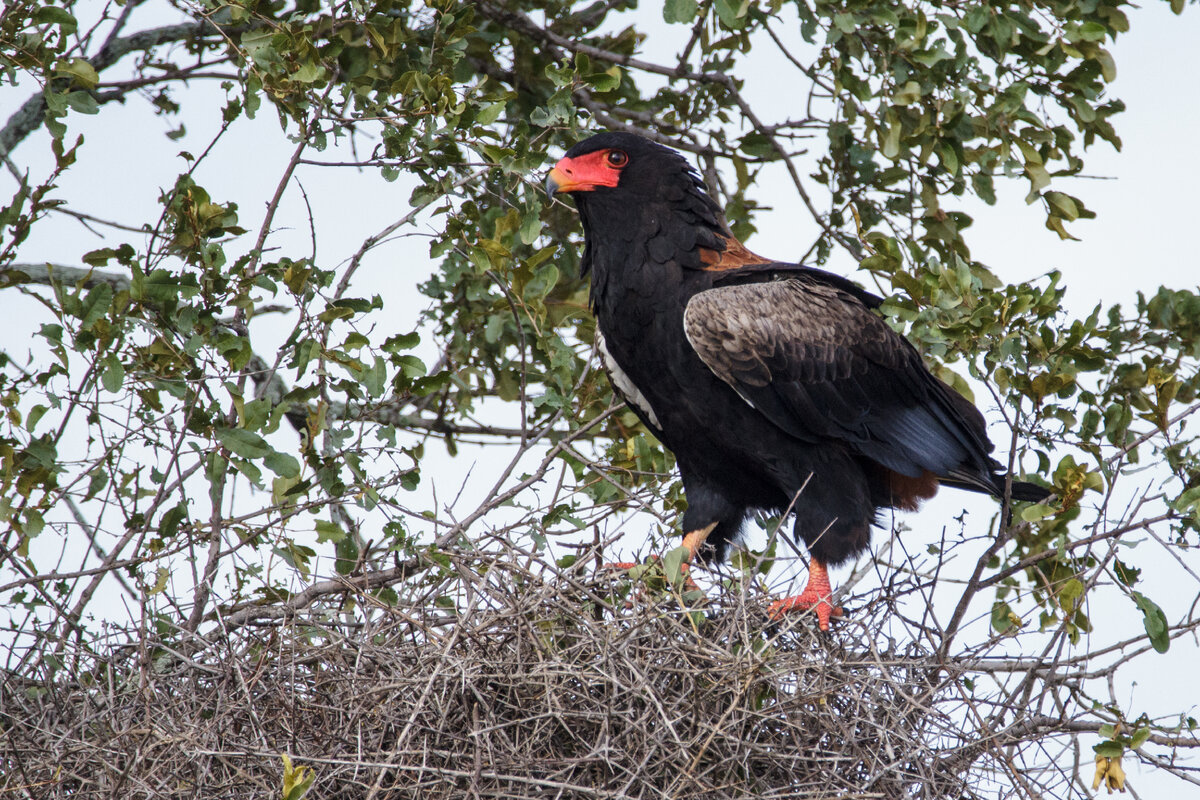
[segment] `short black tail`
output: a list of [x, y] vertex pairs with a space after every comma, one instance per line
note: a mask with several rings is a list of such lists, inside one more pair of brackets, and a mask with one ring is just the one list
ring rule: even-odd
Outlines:
[[[1030, 482], [1014, 480], [1011, 485], [1011, 498], [1016, 501], [1031, 502], [1042, 502], [1053, 494], [1052, 490]], [[1004, 488], [1004, 478], [1000, 477], [998, 487], [998, 494], [1002, 496]]]
[[[991, 473], [987, 482], [979, 475], [966, 476], [960, 473], [957, 475], [944, 477], [939, 480], [942, 485], [974, 492], [987, 493], [997, 498], [1003, 498], [1005, 491], [1006, 475]], [[1052, 490], [1030, 482], [1013, 480], [1011, 486], [1011, 499], [1015, 501], [1028, 502], [1041, 502], [1053, 494]]]

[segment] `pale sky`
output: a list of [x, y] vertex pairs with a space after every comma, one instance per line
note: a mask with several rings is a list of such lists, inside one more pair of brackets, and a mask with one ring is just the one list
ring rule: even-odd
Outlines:
[[[1200, 129], [1200, 81], [1194, 55], [1200, 38], [1200, 12], [1193, 8], [1176, 18], [1161, 1], [1131, 12], [1132, 30], [1111, 48], [1119, 71], [1111, 93], [1125, 101], [1128, 111], [1112, 120], [1125, 145], [1121, 154], [1102, 142], [1086, 153], [1086, 174], [1110, 180], [1076, 180], [1053, 185], [1081, 197], [1098, 218], [1069, 225], [1081, 242], [1064, 242], [1044, 227], [1041, 205], [1025, 206], [1026, 181], [1016, 181], [998, 192], [998, 205], [968, 204], [976, 223], [967, 235], [975, 256], [1008, 281], [1030, 280], [1054, 268], [1064, 272], [1068, 312], [1084, 316], [1097, 302], [1130, 301], [1138, 289], [1151, 294], [1159, 285], [1197, 288], [1200, 277], [1192, 236], [1197, 226], [1200, 161], [1193, 152]], [[155, 134], [153, 126], [169, 129], [136, 100], [123, 106], [107, 105], [95, 119], [72, 118], [72, 131], [86, 131], [85, 158], [62, 178], [60, 193], [75, 209], [126, 222], [145, 220], [158, 212], [157, 193], [185, 168], [179, 150], [201, 151], [216, 128], [216, 113], [184, 114], [189, 134], [179, 143]], [[384, 228], [407, 211], [408, 186], [383, 182], [374, 172], [302, 167], [298, 173], [318, 226], [318, 256], [330, 267], [353, 253], [364, 238]], [[278, 135], [273, 111], [265, 107], [257, 124], [240, 123], [199, 172], [200, 183], [211, 181], [215, 200], [240, 202], [243, 227], [254, 228], [293, 147]], [[426, 239], [414, 235], [378, 249], [361, 272], [359, 295], [384, 294], [397, 333], [408, 329], [424, 301], [411, 288], [430, 271]], [[1142, 660], [1154, 673], [1128, 677], [1130, 707], [1162, 714], [1188, 703], [1197, 717], [1195, 677], [1200, 651], [1193, 642], [1177, 641], [1168, 655]], [[792, 198], [791, 186], [768, 174], [752, 192], [774, 208], [757, 216], [758, 234], [747, 243], [763, 255], [786, 257], [795, 253], [796, 228], [807, 215]], [[71, 221], [40, 227], [23, 247], [19, 260], [79, 264], [81, 253], [105, 244]], [[922, 513], [905, 517], [916, 550], [931, 540], [965, 505], [962, 494], [947, 492]], [[486, 468], [467, 476], [467, 459], [452, 461], [435, 452], [425, 469], [442, 476], [443, 493], [467, 481], [466, 498], [491, 486]], [[297, 191], [288, 191], [277, 219], [290, 228], [274, 241], [305, 252], [309, 236], [304, 202]], [[760, 78], [748, 73], [747, 96], [760, 108], [790, 100], [772, 80], [772, 63], [767, 56], [753, 65]], [[0, 294], [0, 305], [18, 342], [46, 320], [10, 290]], [[1172, 790], [1159, 773], [1144, 774], [1127, 758], [1132, 785], [1145, 797]], [[46, 166], [45, 137], [41, 132], [27, 139], [14, 154], [17, 163]], [[1167, 607], [1165, 585], [1180, 574], [1168, 564], [1146, 592]], [[1141, 626], [1127, 602], [1112, 607], [1122, 629]], [[29, 90], [0, 90], [0, 105], [11, 110]], [[192, 91], [205, 99], [222, 96], [216, 84], [198, 84]], [[846, 273], [852, 265], [842, 258], [832, 268]], [[1183, 603], [1195, 595], [1195, 583], [1188, 583]], [[985, 506], [974, 516], [982, 523], [990, 512]], [[642, 12], [648, 22], [656, 18], [657, 8]], [[3, 172], [4, 191], [11, 190], [11, 176]], [[835, 584], [844, 579], [848, 569], [834, 573]], [[629, 541], [627, 552], [637, 552], [640, 542]], [[664, 61], [675, 52], [668, 38]], [[267, 340], [281, 336], [263, 328]], [[687, 31], [678, 25], [671, 36]]]

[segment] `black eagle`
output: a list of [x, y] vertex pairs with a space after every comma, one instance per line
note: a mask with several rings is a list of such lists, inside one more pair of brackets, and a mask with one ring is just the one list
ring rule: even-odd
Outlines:
[[805, 542], [811, 555], [810, 579], [802, 595], [777, 603], [775, 611], [814, 607], [823, 631], [834, 614], [826, 565], [837, 565], [866, 550], [880, 508], [914, 509], [942, 485], [1037, 502], [1050, 494], [1035, 484], [1011, 480], [991, 454], [984, 418], [971, 403], [929, 372], [916, 349], [887, 325], [876, 311], [883, 300], [842, 277], [806, 266], [770, 260], [749, 252], [734, 236], [696, 171], [675, 151], [633, 134], [607, 131], [573, 146], [548, 174], [548, 194], [572, 193], [586, 234], [581, 270], [591, 273], [590, 300], [602, 338], [600, 351], [614, 386], [646, 426], [675, 454], [688, 503], [683, 519], [684, 543], [693, 557], [722, 560], [753, 508], [794, 514], [794, 535]]

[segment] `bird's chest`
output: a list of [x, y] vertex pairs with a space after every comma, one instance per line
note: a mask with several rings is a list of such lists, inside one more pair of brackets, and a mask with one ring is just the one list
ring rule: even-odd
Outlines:
[[615, 389], [656, 433], [669, 445], [675, 430], [681, 426], [680, 416], [689, 406], [680, 399], [703, 391], [714, 378], [687, 343], [683, 322], [683, 311], [689, 293], [670, 282], [661, 280], [656, 284], [652, 281], [622, 283], [619, 290], [597, 300], [595, 309], [601, 337], [598, 343], [599, 354]]

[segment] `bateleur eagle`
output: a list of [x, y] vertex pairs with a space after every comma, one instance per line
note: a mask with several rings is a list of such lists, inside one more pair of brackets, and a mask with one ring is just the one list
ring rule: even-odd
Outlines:
[[884, 322], [877, 312], [882, 300], [846, 279], [825, 271], [757, 256], [736, 240], [698, 174], [678, 152], [633, 134], [607, 131], [573, 146], [548, 174], [547, 193], [573, 195], [586, 236], [581, 271], [591, 274], [590, 302], [601, 334], [599, 349], [614, 387], [641, 420], [676, 457], [688, 504], [682, 523], [690, 556], [722, 560], [753, 508], [794, 515], [794, 535], [806, 543], [811, 556], [808, 586], [800, 596], [776, 603], [772, 610], [815, 609], [822, 631], [841, 610], [833, 608], [826, 565], [839, 565], [865, 550], [880, 508], [914, 509], [942, 484], [1001, 497], [1038, 502], [1050, 493], [1031, 483], [1011, 481], [992, 456], [983, 416], [971, 403], [929, 372], [916, 349]]

